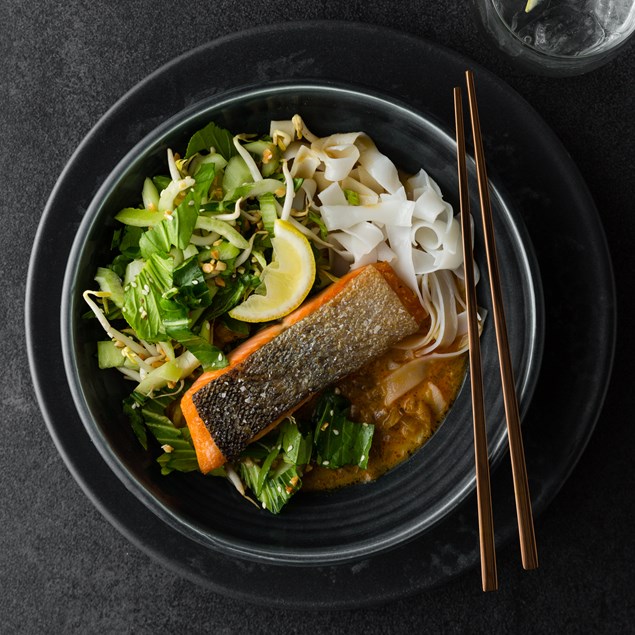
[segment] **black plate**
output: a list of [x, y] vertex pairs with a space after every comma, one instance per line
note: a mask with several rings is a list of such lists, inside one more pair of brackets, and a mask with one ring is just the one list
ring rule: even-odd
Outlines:
[[[76, 151], [52, 194], [37, 235], [31, 265], [27, 297], [27, 332], [32, 375], [49, 429], [71, 472], [104, 515], [129, 539], [169, 567], [213, 589], [237, 597], [275, 605], [309, 607], [362, 605], [408, 594], [455, 576], [478, 562], [475, 502], [471, 497], [452, 514], [409, 545], [355, 563], [318, 567], [289, 567], [251, 563], [227, 557], [187, 539], [159, 520], [124, 488], [93, 448], [73, 407], [61, 362], [59, 311], [62, 277], [71, 242], [86, 208], [104, 178], [135, 142], [176, 112], [211, 95], [236, 87], [292, 78], [349, 82], [390, 93], [452, 128], [452, 87], [461, 82], [465, 67], [474, 68], [490, 172], [508, 191], [505, 198], [521, 213], [531, 236], [543, 277], [547, 328], [544, 361], [533, 401], [524, 420], [525, 445], [535, 512], [542, 510], [559, 489], [588, 441], [603, 401], [614, 349], [615, 299], [610, 261], [597, 213], [579, 173], [551, 131], [520, 97], [483, 69], [453, 53], [420, 40], [373, 26], [323, 22], [268, 27], [215, 41], [172, 62], [141, 83], [112, 108]], [[506, 465], [492, 475], [497, 535], [500, 543], [515, 533], [515, 514]], [[379, 40], [382, 44], [380, 58], [368, 58]], [[599, 308], [590, 316], [586, 308], [592, 305]], [[44, 297], [48, 311], [38, 310]], [[117, 145], [107, 142], [117, 136]]]

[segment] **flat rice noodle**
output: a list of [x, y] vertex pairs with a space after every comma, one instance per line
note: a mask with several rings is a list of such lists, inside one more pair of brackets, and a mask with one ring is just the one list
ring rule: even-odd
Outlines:
[[460, 226], [454, 218], [448, 228], [445, 223], [436, 221], [431, 223], [423, 220], [414, 221], [412, 225], [412, 241], [433, 259], [431, 265], [428, 258], [417, 257], [417, 263], [414, 271], [419, 274], [428, 273], [442, 269], [455, 269], [461, 265], [463, 261]]
[[427, 189], [415, 198], [415, 206], [413, 216], [416, 218], [432, 222], [437, 220], [440, 215], [447, 211], [446, 202], [441, 198], [431, 189]]
[[362, 222], [351, 226], [341, 232], [343, 234], [356, 238], [360, 245], [364, 247], [368, 251], [376, 247], [385, 239], [384, 234], [376, 225], [368, 222]]
[[379, 200], [379, 195], [370, 188], [363, 184], [359, 181], [349, 176], [342, 181], [341, 186], [344, 190], [350, 190], [357, 193], [359, 197], [360, 204], [365, 205], [377, 204]]
[[331, 233], [331, 237], [337, 241], [343, 248], [353, 256], [353, 262], [350, 269], [355, 269], [363, 265], [377, 262], [377, 248], [384, 240], [384, 233], [376, 226], [371, 223], [363, 222], [353, 226], [343, 231]]
[[282, 154], [282, 158], [288, 161], [290, 161], [296, 157], [301, 148], [306, 147], [305, 144], [299, 141], [293, 141], [290, 145], [289, 144]]
[[448, 403], [441, 392], [437, 385], [431, 382], [427, 382], [426, 387], [426, 392], [429, 398], [428, 402], [431, 406], [437, 417], [447, 408]]
[[388, 375], [384, 381], [386, 391], [385, 404], [388, 406], [414, 388], [422, 382], [426, 376], [429, 360], [425, 358], [417, 358], [406, 363]]
[[402, 186], [397, 169], [391, 160], [379, 151], [372, 140], [366, 134], [361, 134], [357, 140], [357, 145], [360, 149], [359, 162], [376, 182], [380, 184], [385, 190], [392, 194], [399, 190]]
[[347, 177], [357, 162], [360, 156], [360, 151], [354, 143], [360, 133], [344, 133], [342, 134], [335, 134], [324, 138], [318, 139], [311, 144], [311, 149], [325, 166], [324, 173], [326, 179], [333, 182], [340, 181]]
[[304, 192], [307, 198], [308, 203], [312, 204], [317, 191], [317, 183], [311, 178], [306, 178], [302, 183], [299, 190]]
[[[321, 189], [318, 196], [323, 206], [344, 206], [348, 207], [348, 203], [345, 195], [342, 189], [338, 183], [330, 183], [327, 188]], [[319, 173], [314, 176], [319, 179]], [[317, 182], [319, 188], [321, 183]]]
[[[447, 271], [438, 271], [423, 275], [421, 281], [420, 296], [423, 307], [428, 313], [430, 321], [430, 328], [426, 334], [410, 336], [395, 346], [404, 350], [414, 350], [418, 356], [428, 355], [437, 349], [447, 348], [455, 341], [458, 328], [458, 315], [455, 298], [456, 288], [452, 280], [452, 274]], [[393, 268], [397, 271], [396, 267], [393, 263]]]
[[377, 260], [383, 262], [391, 262], [397, 258], [396, 254], [384, 241], [378, 245], [377, 250]]
[[417, 276], [435, 271], [435, 259], [433, 255], [423, 250], [412, 248], [412, 257], [414, 272], [416, 276]]
[[399, 277], [404, 283], [416, 293], [418, 298], [422, 300], [414, 269], [414, 264], [412, 258], [412, 248], [410, 234], [410, 227], [406, 226], [389, 225], [385, 227], [387, 234], [390, 248], [394, 251], [396, 257], [391, 264]]
[[311, 179], [320, 165], [321, 161], [319, 156], [306, 145], [301, 145], [298, 150], [294, 158], [293, 164], [290, 171], [292, 177], [295, 178]]
[[369, 221], [386, 225], [403, 227], [409, 230], [414, 206], [414, 202], [408, 201], [382, 201], [374, 205], [361, 205], [357, 206], [345, 205], [322, 205], [322, 217], [328, 230], [331, 231], [345, 229], [363, 221]]
[[368, 172], [364, 167], [360, 165], [350, 174], [362, 184], [379, 195], [385, 192], [385, 190]]

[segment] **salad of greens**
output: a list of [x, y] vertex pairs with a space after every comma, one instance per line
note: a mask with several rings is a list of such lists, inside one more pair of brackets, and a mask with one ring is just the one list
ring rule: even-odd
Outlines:
[[[109, 337], [96, 343], [99, 368], [117, 370], [135, 386], [122, 405], [136, 436], [144, 448], [155, 453], [162, 473], [198, 471], [195, 450], [179, 406], [180, 398], [201, 372], [226, 367], [228, 353], [261, 326], [232, 318], [229, 312], [252, 295], [268, 292], [261, 279], [273, 257], [272, 241], [276, 219], [291, 219], [311, 241], [316, 274], [310, 285], [315, 292], [333, 281], [325, 224], [302, 190], [304, 178], [291, 176], [284, 154], [285, 138], [235, 136], [211, 122], [192, 136], [182, 157], [168, 150], [166, 173], [144, 179], [140, 205], [123, 209], [115, 217], [119, 224], [112, 237], [113, 260], [97, 270], [95, 278], [100, 290], [86, 290], [83, 295], [91, 310], [87, 317], [96, 317]], [[297, 421], [290, 416], [275, 430], [246, 449], [238, 461], [215, 470], [212, 475], [226, 477], [247, 498], [246, 485], [262, 507], [276, 514], [300, 487], [304, 468], [311, 463], [333, 468], [351, 464], [366, 468], [374, 426], [350, 422], [345, 397], [330, 391], [321, 396], [310, 421]]]

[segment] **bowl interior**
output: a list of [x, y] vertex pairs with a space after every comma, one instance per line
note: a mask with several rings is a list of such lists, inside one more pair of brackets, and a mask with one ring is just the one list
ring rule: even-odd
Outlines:
[[[413, 456], [374, 483], [349, 487], [329, 493], [301, 493], [296, 496], [280, 515], [274, 516], [245, 502], [226, 481], [196, 474], [172, 474], [165, 478], [154, 460], [141, 448], [121, 410], [121, 401], [131, 388], [115, 371], [99, 371], [95, 356], [95, 341], [103, 336], [94, 320], [81, 319], [86, 310], [80, 293], [93, 286], [95, 268], [109, 262], [114, 216], [122, 207], [137, 204], [144, 178], [164, 170], [167, 147], [183, 152], [190, 135], [211, 120], [235, 132], [267, 133], [270, 119], [287, 119], [298, 112], [317, 135], [362, 130], [404, 171], [415, 173], [422, 166], [439, 184], [446, 199], [456, 207], [457, 182], [454, 140], [432, 121], [383, 96], [349, 88], [309, 83], [252, 88], [213, 97], [176, 115], [144, 139], [113, 170], [93, 200], [80, 227], [67, 266], [62, 307], [62, 339], [66, 372], [76, 406], [91, 438], [106, 461], [124, 484], [156, 514], [188, 537], [226, 553], [253, 559], [290, 564], [323, 564], [360, 558], [396, 545], [416, 536], [451, 511], [475, 487], [469, 386], [464, 386], [451, 412], [430, 441]], [[538, 372], [542, 342], [542, 303], [539, 276], [522, 223], [493, 187], [492, 200], [514, 372], [520, 396], [521, 412], [526, 410]], [[506, 434], [491, 319], [486, 321], [482, 342], [488, 434], [492, 463], [504, 454]], [[485, 275], [479, 286], [479, 304], [490, 309]], [[483, 272], [482, 235], [476, 222], [477, 259]], [[471, 198], [472, 210], [479, 210], [476, 196]], [[474, 168], [469, 164], [471, 183], [475, 183]]]

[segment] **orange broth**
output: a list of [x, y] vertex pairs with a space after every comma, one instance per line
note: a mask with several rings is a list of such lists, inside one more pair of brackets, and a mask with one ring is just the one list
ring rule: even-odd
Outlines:
[[465, 377], [467, 364], [467, 353], [452, 358], [432, 359], [427, 363], [424, 378], [418, 385], [388, 406], [385, 405], [386, 390], [385, 379], [395, 367], [406, 362], [404, 351], [392, 349], [385, 354], [371, 361], [356, 373], [340, 381], [337, 387], [351, 402], [350, 418], [354, 421], [371, 423], [376, 425], [367, 468], [363, 469], [356, 466], [348, 466], [337, 469], [330, 469], [318, 466], [310, 466], [303, 476], [303, 489], [307, 491], [328, 490], [355, 483], [372, 481], [403, 461], [429, 440], [444, 418], [457, 396]]

